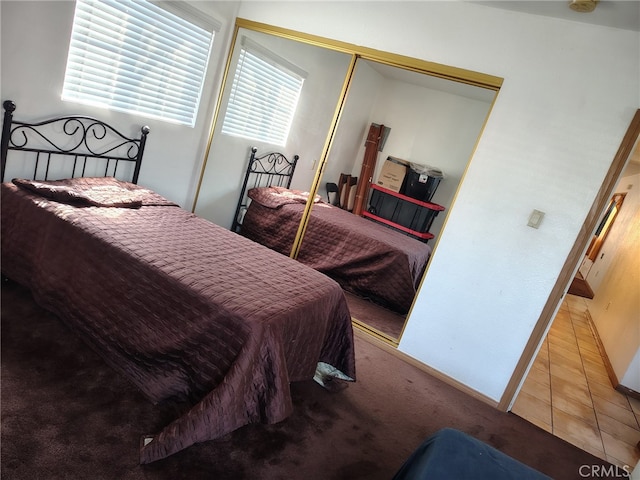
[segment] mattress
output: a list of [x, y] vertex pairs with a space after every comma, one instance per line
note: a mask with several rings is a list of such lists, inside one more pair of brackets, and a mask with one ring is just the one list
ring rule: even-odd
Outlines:
[[[432, 251], [429, 245], [392, 229], [324, 202], [316, 196], [297, 260], [302, 263], [331, 277], [347, 290], [361, 296], [370, 298], [399, 313], [407, 313], [413, 301]], [[305, 193], [278, 187], [259, 187], [249, 190], [248, 195], [252, 200], [244, 217], [240, 233], [248, 238], [286, 255], [290, 254], [308, 197]]]
[[99, 353], [113, 367], [130, 379], [153, 403], [174, 402], [180, 414], [160, 432], [150, 432], [154, 438], [140, 450], [142, 464], [163, 458], [196, 443], [217, 438], [242, 426], [255, 422], [272, 423], [285, 419], [292, 411], [289, 383], [313, 378], [319, 364], [345, 379], [356, 379], [351, 319], [341, 286], [321, 273], [185, 211], [150, 190], [113, 179], [77, 179], [58, 182], [2, 183], [2, 273], [31, 289], [37, 302], [55, 313]]

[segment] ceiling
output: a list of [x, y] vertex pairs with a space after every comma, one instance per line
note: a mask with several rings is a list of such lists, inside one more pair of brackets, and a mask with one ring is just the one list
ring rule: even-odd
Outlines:
[[465, 83], [437, 77], [432, 75], [419, 73], [404, 69], [367, 60], [360, 60], [367, 64], [385, 78], [391, 79], [429, 89], [441, 91], [454, 95], [465, 97], [491, 104], [496, 94], [495, 90], [471, 85]]
[[580, 22], [629, 30], [640, 31], [640, 0], [599, 0], [594, 11], [587, 13], [575, 12], [569, 8], [570, 0], [493, 0], [489, 1], [469, 0], [475, 3], [491, 7], [538, 15], [558, 18], [571, 21]]

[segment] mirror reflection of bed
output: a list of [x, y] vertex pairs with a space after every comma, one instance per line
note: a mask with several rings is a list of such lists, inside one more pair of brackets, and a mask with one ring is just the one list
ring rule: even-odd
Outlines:
[[[496, 88], [488, 88], [471, 81], [462, 81], [426, 74], [407, 59], [403, 68], [317, 44], [306, 39], [295, 40], [292, 34], [283, 39], [274, 28], [274, 34], [252, 31], [249, 22], [238, 31], [224, 90], [217, 110], [214, 130], [194, 207], [194, 213], [231, 228], [261, 243], [323, 271], [344, 286], [355, 323], [396, 345], [422, 277], [496, 94]], [[282, 58], [306, 72], [297, 108], [286, 143], [279, 145], [222, 133], [222, 126], [230, 96], [231, 85], [243, 37], [249, 37], [273, 51], [276, 58]], [[445, 174], [428, 203], [439, 206], [426, 227], [417, 229], [418, 236], [408, 232], [397, 218], [372, 218], [372, 195], [386, 197], [388, 192], [372, 192], [371, 184], [375, 185], [388, 157], [405, 162], [407, 173], [415, 173], [414, 168], [434, 167]], [[268, 226], [264, 209], [248, 219], [261, 218], [261, 226], [241, 224], [247, 220], [245, 205], [238, 211], [239, 199], [251, 189], [252, 183], [243, 191], [243, 182], [253, 146], [259, 156], [277, 152], [288, 158], [299, 157], [288, 189], [296, 193], [309, 192], [310, 196], [296, 202], [296, 213], [289, 212], [288, 222], [276, 217]], [[349, 268], [338, 265], [340, 257], [365, 250], [369, 241], [361, 238], [372, 225], [385, 231], [383, 243], [408, 244], [400, 248], [409, 259], [400, 260], [395, 252], [381, 262], [373, 253], [358, 260], [351, 259]], [[365, 151], [372, 124], [386, 126], [386, 135], [368, 170], [362, 168], [372, 157]], [[405, 275], [412, 280], [396, 282], [387, 265], [367, 280], [361, 280], [371, 274], [377, 262], [393, 264], [406, 263]], [[336, 221], [352, 232], [342, 239], [342, 254], [328, 247], [329, 240], [337, 236]], [[336, 197], [342, 206], [340, 220], [327, 219]], [[362, 197], [360, 215], [352, 213], [358, 196]], [[384, 292], [395, 292], [404, 298], [397, 303]], [[324, 216], [324, 226], [313, 227], [313, 219]], [[353, 289], [352, 282], [367, 284]], [[261, 188], [271, 186], [264, 179]]]
[[[426, 238], [401, 232], [434, 248], [445, 220], [446, 214], [453, 203], [455, 195], [495, 96], [494, 91], [368, 60], [361, 59], [357, 63], [352, 83], [334, 143], [329, 155], [321, 186], [340, 180], [340, 174], [348, 174], [366, 183], [378, 184], [384, 165], [389, 157], [408, 163], [406, 175], [416, 174], [412, 167], [421, 170], [425, 167], [433, 167], [444, 174], [434, 193], [426, 198], [418, 187], [412, 194], [419, 200], [441, 206], [443, 210], [434, 212], [428, 209], [414, 210], [404, 202], [399, 202], [403, 209], [386, 213], [383, 220], [394, 220], [390, 227], [410, 227], [413, 232], [432, 234]], [[353, 318], [393, 341], [399, 341], [407, 312], [381, 307], [379, 303], [363, 301], [363, 295], [356, 299], [349, 295]], [[365, 157], [367, 133], [372, 124], [384, 125], [390, 130], [377, 156], [377, 161], [371, 177], [362, 179], [362, 164]], [[372, 197], [377, 193], [368, 189], [363, 211], [366, 216], [373, 204]], [[434, 214], [427, 229], [421, 228], [422, 217]], [[417, 211], [417, 227], [411, 216], [406, 219], [406, 211], [411, 214]], [[380, 195], [393, 206], [398, 205], [386, 195]], [[416, 290], [421, 282], [417, 279]]]
[[351, 309], [353, 317], [359, 320], [371, 314], [371, 308], [374, 304], [395, 314], [387, 316], [394, 319], [395, 330], [382, 329], [388, 336], [399, 334], [432, 250], [426, 243], [380, 222], [351, 213], [348, 209], [335, 205], [318, 195], [311, 196], [308, 192], [287, 188], [295, 162], [289, 162], [280, 155], [268, 154], [256, 156], [255, 148], [251, 155], [243, 190], [236, 209], [236, 218], [243, 218], [236, 223], [236, 232], [286, 256], [293, 250], [301, 220], [310, 206], [310, 214], [296, 260], [321, 272], [337, 281], [349, 295], [350, 301], [355, 303]]
[[[212, 139], [202, 172], [194, 206], [194, 213], [230, 229], [246, 169], [251, 147], [255, 146], [261, 154], [276, 151], [282, 152], [288, 157], [299, 155], [300, 160], [290, 187], [305, 190], [312, 184], [318, 160], [321, 156], [327, 132], [331, 124], [350, 62], [350, 55], [244, 28], [239, 28], [231, 55], [232, 60], [216, 116]], [[238, 133], [233, 134], [223, 133], [223, 125], [232, 91], [234, 74], [241, 52], [245, 49], [268, 64], [286, 61], [286, 67], [295, 68], [294, 74], [303, 76], [303, 84], [294, 118], [291, 123], [285, 145], [267, 141], [255, 135], [248, 138]]]

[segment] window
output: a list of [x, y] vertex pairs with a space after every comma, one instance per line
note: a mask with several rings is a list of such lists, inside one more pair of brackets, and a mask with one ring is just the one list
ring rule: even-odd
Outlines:
[[294, 65], [272, 53], [244, 36], [222, 129], [222, 133], [265, 142], [281, 146], [285, 145], [293, 119], [306, 73]]
[[195, 10], [174, 2], [165, 2], [179, 11], [177, 15], [144, 0], [135, 1], [119, 0], [77, 0], [62, 96], [63, 100], [89, 104], [192, 126], [195, 122], [208, 60], [215, 32], [218, 26]]

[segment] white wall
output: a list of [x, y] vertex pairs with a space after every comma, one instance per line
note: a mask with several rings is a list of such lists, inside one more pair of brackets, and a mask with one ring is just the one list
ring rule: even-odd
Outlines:
[[[588, 283], [593, 287], [594, 297], [587, 305], [612, 367], [621, 384], [640, 393], [640, 198], [640, 174], [622, 177], [615, 191], [626, 194], [624, 201], [608, 234], [602, 248], [587, 277]], [[598, 278], [598, 283], [591, 281], [592, 276]]]
[[[431, 86], [419, 85], [416, 78], [397, 79], [383, 76], [366, 61], [359, 60], [333, 146], [328, 159], [324, 180], [337, 182], [341, 173], [347, 173], [359, 177], [365, 150], [365, 142], [370, 123], [382, 124], [392, 129], [382, 150], [379, 154], [373, 180], [377, 179], [385, 159], [389, 156], [400, 158], [412, 163], [436, 167], [445, 172], [445, 179], [440, 182], [432, 201], [449, 209], [470, 158], [493, 99], [493, 92], [477, 87], [467, 86], [472, 90], [483, 90], [482, 95], [474, 91], [475, 98], [447, 91]], [[430, 229], [434, 236], [438, 236], [446, 214], [439, 214]]]
[[15, 118], [23, 120], [37, 120], [65, 114], [84, 114], [97, 117], [119, 128], [124, 135], [137, 136], [142, 125], [149, 125], [151, 129], [140, 174], [139, 183], [152, 189], [190, 210], [195, 177], [199, 172], [210, 127], [213, 105], [221, 77], [218, 62], [225, 58], [238, 4], [231, 2], [207, 2], [205, 9], [223, 25], [214, 40], [213, 60], [210, 64], [195, 127], [193, 128], [62, 101], [61, 95], [75, 5], [74, 1], [1, 1], [0, 5], [1, 19], [1, 59], [0, 96], [2, 100], [13, 100], [17, 106]]
[[437, 238], [466, 168], [491, 105], [489, 101], [480, 101], [454, 94], [395, 81], [389, 81], [380, 96], [381, 101], [375, 107], [372, 117], [377, 122], [392, 128], [373, 177], [376, 179], [385, 158], [390, 155], [413, 163], [435, 167], [444, 172], [445, 177], [439, 184], [431, 201], [446, 208], [445, 212], [438, 214], [429, 231]]
[[323, 178], [323, 188], [325, 182], [332, 182], [337, 183], [342, 173], [351, 175], [355, 177], [359, 177], [364, 156], [364, 145], [371, 122], [372, 112], [377, 102], [384, 83], [383, 77], [372, 69], [365, 62], [359, 62], [353, 76], [351, 85], [327, 161]]
[[[639, 101], [639, 42], [637, 33], [505, 11], [463, 2], [295, 2], [291, 3], [243, 2], [240, 17], [505, 78], [504, 84], [457, 197], [398, 349], [495, 400], [500, 399], [606, 173]], [[533, 208], [547, 213], [539, 230], [525, 226]]]
[[636, 353], [626, 370], [620, 382], [624, 386], [638, 392], [640, 385], [640, 347], [636, 352]]
[[[223, 29], [218, 38], [229, 41], [229, 21], [237, 7], [239, 17], [502, 77], [506, 79], [451, 213], [398, 349], [493, 399], [500, 399], [637, 106], [639, 102], [639, 39], [637, 33], [514, 13], [462, 2], [255, 2], [196, 2], [202, 7], [222, 12]], [[64, 113], [81, 109], [62, 104], [59, 99], [73, 10], [70, 2], [1, 2], [1, 97], [15, 100], [23, 118], [36, 118], [44, 112]], [[141, 182], [183, 205], [190, 203], [204, 148], [216, 80], [209, 78], [204, 100], [210, 112], [201, 111], [194, 130], [180, 129], [153, 121], [147, 160], [142, 169]], [[547, 213], [539, 231], [525, 226], [533, 207]], [[128, 124], [139, 120], [113, 114], [118, 123]], [[210, 73], [219, 74], [222, 67], [213, 60]], [[86, 111], [104, 117], [105, 112]]]
[[633, 227], [627, 222], [633, 222], [633, 218], [635, 211], [639, 208], [640, 200], [639, 194], [637, 190], [640, 186], [640, 174], [632, 175], [626, 175], [626, 170], [614, 190], [614, 193], [627, 193], [622, 206], [618, 212], [602, 246], [595, 260], [590, 265], [585, 277], [590, 287], [596, 292], [600, 290], [602, 282], [612, 265], [616, 260], [616, 254], [619, 248], [623, 248], [626, 233], [629, 228], [633, 231]]

